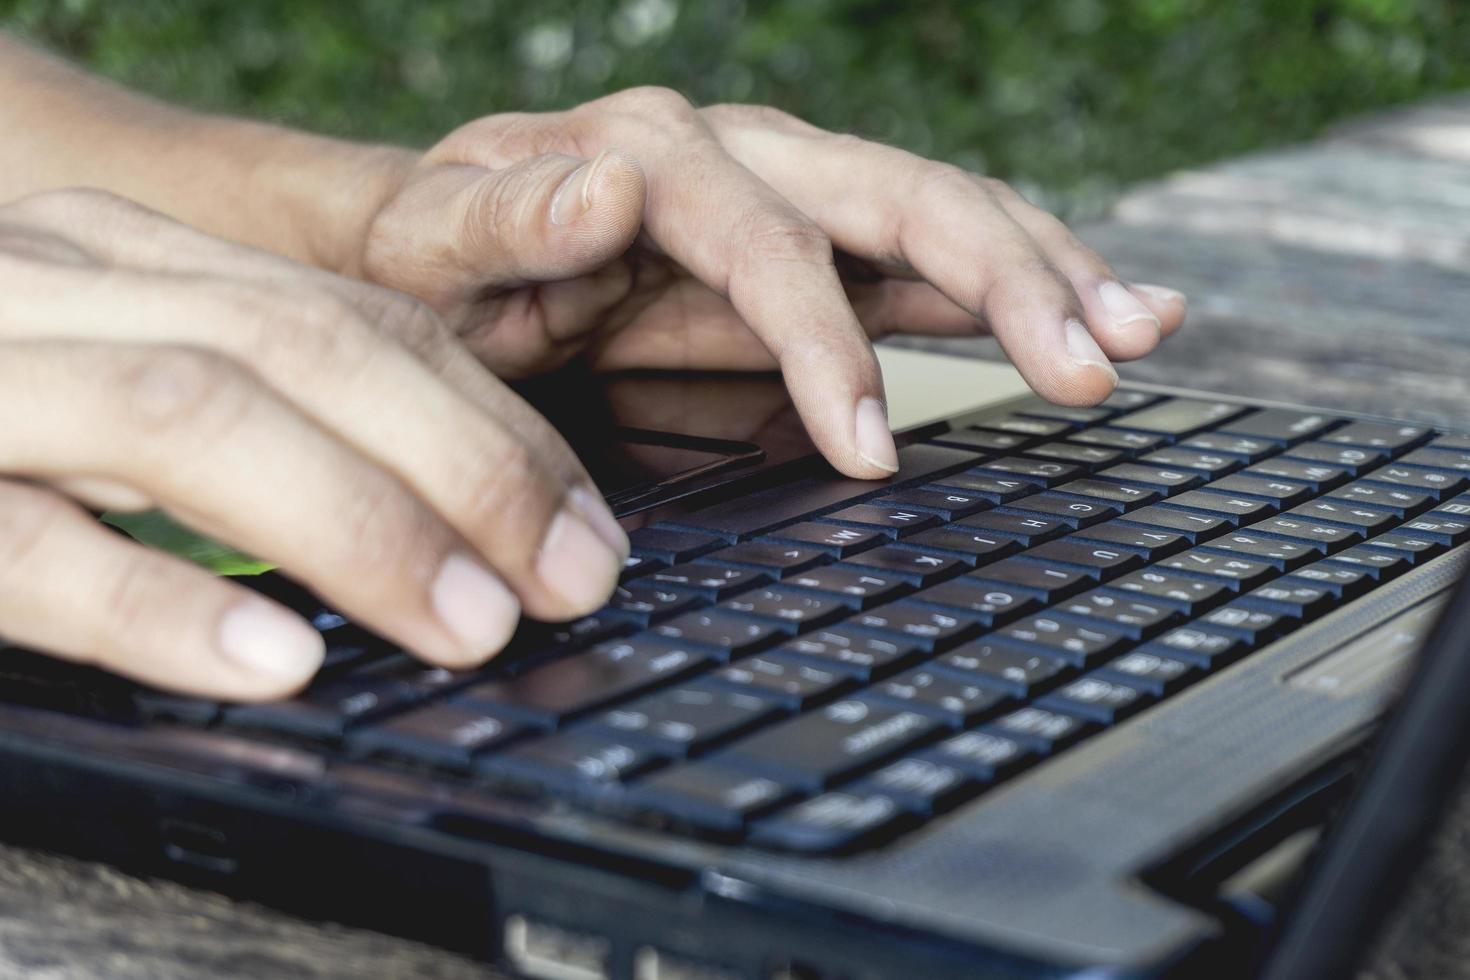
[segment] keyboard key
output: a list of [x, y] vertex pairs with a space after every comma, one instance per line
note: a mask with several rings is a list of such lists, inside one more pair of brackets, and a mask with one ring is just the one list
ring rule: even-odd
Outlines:
[[967, 577], [960, 577], [939, 584], [909, 596], [911, 602], [940, 606], [947, 609], [961, 611], [987, 628], [1003, 624], [1042, 607], [1042, 602], [1037, 596]]
[[940, 518], [934, 514], [920, 510], [886, 506], [878, 503], [854, 505], [824, 516], [821, 521], [860, 526], [868, 530], [877, 530], [896, 538], [941, 523]]
[[969, 563], [947, 552], [931, 551], [913, 546], [892, 545], [863, 552], [844, 563], [852, 567], [897, 577], [914, 586], [920, 587], [938, 582], [969, 569]]
[[1293, 509], [1282, 516], [1288, 518], [1300, 518], [1344, 525], [1358, 529], [1368, 535], [1387, 529], [1397, 523], [1399, 519], [1393, 512], [1373, 507], [1354, 505], [1347, 501], [1330, 500], [1316, 500]]
[[1461, 473], [1470, 473], [1470, 451], [1462, 450], [1448, 450], [1427, 448], [1413, 450], [1397, 460], [1400, 465], [1421, 467]]
[[1235, 496], [1259, 497], [1271, 501], [1279, 508], [1287, 508], [1310, 498], [1313, 492], [1309, 485], [1287, 481], [1262, 478], [1242, 473], [1238, 473], [1217, 480], [1202, 488], [1206, 491]]
[[1084, 540], [1133, 551], [1147, 561], [1156, 560], [1184, 549], [1191, 543], [1182, 534], [1130, 525], [1120, 519], [1091, 527], [1070, 536], [1075, 540]]
[[1406, 556], [1395, 551], [1381, 550], [1363, 546], [1357, 546], [1338, 553], [1331, 558], [1329, 564], [1341, 564], [1362, 570], [1380, 582], [1387, 581], [1408, 570], [1412, 563]]
[[1018, 478], [989, 475], [973, 469], [936, 478], [935, 485], [980, 495], [994, 504], [1021, 498], [1035, 492], [1036, 484], [1028, 480]]
[[1470, 434], [1458, 434], [1450, 433], [1436, 436], [1428, 445], [1432, 448], [1450, 450], [1470, 450]]
[[975, 425], [980, 428], [1035, 437], [1052, 437], [1076, 429], [1078, 422], [1061, 417], [1029, 417], [1025, 415], [1011, 414], [981, 421]]
[[1016, 739], [1042, 755], [1050, 754], [1070, 746], [1099, 727], [1093, 722], [1074, 715], [1032, 706], [1028, 706], [1003, 716], [983, 730]]
[[1135, 463], [1116, 466], [1103, 471], [1100, 477], [1153, 488], [1164, 494], [1168, 494], [1199, 485], [1205, 480], [1200, 474], [1162, 466]]
[[1163, 502], [1159, 507], [1184, 509], [1223, 519], [1233, 525], [1260, 519], [1276, 512], [1279, 508], [1267, 500], [1226, 495], [1203, 490], [1193, 490], [1184, 492]]
[[999, 688], [973, 682], [956, 675], [925, 668], [916, 668], [895, 676], [874, 686], [872, 696], [931, 716], [952, 727], [967, 727], [1013, 701], [1010, 694]]
[[1140, 462], [1172, 469], [1185, 469], [1198, 471], [1208, 478], [1214, 478], [1225, 475], [1238, 469], [1245, 465], [1244, 461], [1234, 456], [1227, 456], [1179, 446], [1174, 446], [1158, 450], [1141, 458]]
[[1373, 574], [1367, 569], [1338, 564], [1333, 560], [1324, 560], [1296, 570], [1295, 576], [1331, 589], [1341, 599], [1352, 599], [1370, 590], [1375, 583]]
[[1067, 442], [1053, 442], [1027, 449], [1027, 455], [1076, 465], [1084, 471], [1090, 472], [1100, 467], [1114, 463], [1124, 458], [1125, 454], [1120, 450], [1099, 446], [1090, 446]]
[[524, 742], [505, 751], [477, 757], [472, 766], [476, 773], [494, 779], [534, 785], [550, 790], [576, 796], [595, 795], [654, 766], [660, 760], [655, 751], [626, 742], [608, 739], [596, 734], [576, 733], [561, 733]]
[[[916, 509], [936, 512], [944, 521], [952, 521], [990, 508], [992, 504], [988, 498], [938, 486], [897, 491], [873, 502], [874, 506], [902, 511]], [[910, 529], [902, 531], [905, 535], [914, 532]]]
[[1278, 573], [1274, 565], [1267, 562], [1242, 558], [1227, 554], [1217, 554], [1201, 549], [1193, 549], [1160, 562], [1161, 567], [1198, 575], [1215, 576], [1224, 579], [1236, 590], [1246, 590], [1275, 577]]
[[1038, 514], [991, 512], [969, 518], [954, 525], [955, 530], [973, 530], [988, 536], [1000, 535], [1016, 540], [1027, 548], [1059, 536], [1071, 530], [1070, 525], [1059, 519]]
[[1118, 412], [1135, 410], [1162, 400], [1164, 396], [1146, 392], [1121, 388], [1116, 390], [1103, 401], [1099, 407], [1113, 410]]
[[1072, 671], [1071, 665], [1063, 657], [1038, 651], [1032, 648], [992, 638], [984, 638], [965, 643], [936, 660], [937, 667], [1005, 689], [1018, 698], [1028, 698]]
[[859, 794], [844, 791], [825, 793], [751, 824], [751, 840], [761, 846], [808, 853], [825, 853], [854, 847], [876, 836], [890, 832], [911, 816], [893, 797], [882, 793]]
[[926, 655], [918, 644], [906, 639], [873, 635], [843, 626], [830, 630], [818, 631], [788, 642], [773, 652], [786, 657], [808, 659], [824, 669], [836, 670], [866, 682], [895, 672], [914, 663]]
[[1109, 502], [1117, 505], [1124, 510], [1151, 502], [1162, 496], [1161, 491], [1151, 487], [1133, 486], [1120, 482], [1121, 476], [1114, 479], [1117, 470], [1128, 470], [1127, 466], [1114, 468], [1104, 475], [1109, 479], [1085, 478], [1059, 485], [1055, 489], [1055, 493], [1077, 496]]
[[1337, 595], [1331, 588], [1302, 579], [1287, 576], [1254, 589], [1242, 597], [1245, 602], [1262, 606], [1269, 609], [1284, 611], [1289, 615], [1299, 619], [1314, 617], [1329, 610], [1337, 602]]
[[1319, 550], [1314, 546], [1305, 542], [1256, 535], [1245, 532], [1237, 532], [1212, 539], [1205, 547], [1210, 551], [1228, 553], [1235, 556], [1245, 557], [1271, 564], [1279, 571], [1288, 571], [1317, 560], [1320, 556]]
[[1378, 449], [1356, 447], [1323, 442], [1310, 442], [1288, 449], [1286, 455], [1302, 461], [1325, 464], [1342, 469], [1352, 475], [1358, 475], [1377, 466], [1388, 458], [1387, 453]]
[[932, 438], [932, 442], [944, 445], [976, 450], [1005, 452], [1018, 449], [1035, 440], [1035, 438], [1012, 433], [1005, 433], [969, 428], [952, 431]]
[[1467, 483], [1465, 477], [1459, 474], [1395, 465], [1387, 465], [1366, 473], [1366, 479], [1374, 483], [1390, 485], [1394, 487], [1420, 491], [1440, 499], [1457, 494], [1463, 490]]
[[1267, 440], [1218, 432], [1207, 432], [1194, 436], [1179, 444], [1184, 448], [1193, 449], [1214, 454], [1234, 456], [1247, 463], [1254, 463], [1280, 449], [1278, 445]]
[[1329, 525], [1320, 521], [1308, 519], [1295, 515], [1282, 515], [1251, 525], [1247, 530], [1252, 533], [1283, 537], [1309, 543], [1326, 554], [1361, 540], [1363, 536], [1362, 530], [1339, 525]]
[[1079, 617], [1122, 633], [1135, 640], [1140, 640], [1155, 634], [1182, 617], [1183, 613], [1174, 604], [1156, 603], [1134, 596], [1115, 594], [1102, 590], [1095, 590], [1059, 604], [1054, 611], [1063, 615]]
[[848, 622], [853, 626], [899, 636], [929, 650], [945, 648], [978, 632], [982, 625], [976, 617], [951, 610], [941, 610], [930, 608], [906, 600], [878, 607], [855, 616]]
[[1402, 518], [1410, 517], [1434, 506], [1434, 498], [1428, 494], [1407, 489], [1376, 485], [1365, 480], [1359, 480], [1327, 493], [1329, 497], [1357, 504], [1366, 504], [1392, 511]]
[[768, 621], [751, 618], [723, 609], [708, 609], [687, 613], [655, 626], [652, 632], [665, 640], [704, 648], [723, 662], [763, 648], [778, 640], [784, 631], [781, 625]]
[[1444, 546], [1429, 536], [1391, 532], [1371, 539], [1365, 544], [1371, 548], [1385, 550], [1401, 555], [1412, 563], [1416, 564], [1434, 557], [1444, 550]]
[[731, 686], [776, 701], [791, 710], [800, 710], [813, 702], [850, 690], [858, 685], [851, 673], [820, 667], [778, 651], [747, 658], [715, 672], [710, 679], [717, 683]]
[[531, 669], [512, 678], [481, 682], [461, 690], [451, 700], [462, 705], [481, 707], [498, 716], [521, 719], [551, 727], [565, 719], [684, 676], [711, 663], [707, 653], [673, 644], [650, 634], [640, 634], [625, 640], [611, 641]]
[[1132, 551], [1100, 545], [1068, 537], [1043, 544], [1023, 554], [1020, 560], [1039, 561], [1048, 566], [1069, 565], [1083, 569], [1094, 578], [1107, 579], [1142, 565], [1144, 560]]
[[1179, 534], [1192, 543], [1197, 543], [1229, 529], [1234, 526], [1236, 520], [1224, 516], [1169, 509], [1161, 506], [1149, 506], [1129, 514], [1113, 523], [1125, 525], [1138, 525], [1157, 530], [1166, 530]]
[[236, 705], [225, 710], [224, 723], [232, 727], [259, 729], [313, 739], [334, 739], [343, 737], [351, 727], [372, 722], [409, 707], [454, 686], [466, 683], [473, 676], [420, 664], [407, 658], [396, 659], [357, 673], [326, 679], [289, 700]]
[[1037, 760], [1037, 752], [1018, 738], [992, 731], [972, 731], [956, 735], [939, 743], [918, 756], [962, 769], [975, 779], [988, 783], [1002, 781]]
[[1088, 666], [1100, 659], [1116, 652], [1125, 642], [1125, 636], [1119, 631], [1061, 620], [1048, 615], [1042, 615], [1025, 619], [998, 632], [999, 639], [1039, 645], [1049, 650], [1058, 652], [1075, 665]]
[[1155, 698], [1142, 688], [1120, 680], [1114, 680], [1094, 673], [1067, 683], [1037, 702], [1037, 707], [1087, 718], [1104, 725], [1115, 724], [1153, 702]]
[[1263, 634], [1279, 620], [1271, 613], [1232, 605], [1221, 610], [1226, 625], [1223, 629], [1202, 623], [1180, 627], [1165, 633], [1156, 641], [1145, 646], [1135, 653], [1185, 661], [1207, 671], [1213, 671], [1233, 662], [1245, 653], [1254, 640], [1254, 634], [1247, 630], [1242, 637], [1240, 626], [1260, 626]]
[[708, 599], [718, 600], [747, 590], [767, 580], [765, 574], [751, 569], [727, 567], [698, 562], [677, 565], [655, 571], [644, 577], [645, 582], [654, 583], [655, 587], [671, 587], [690, 592], [698, 593]]
[[1426, 439], [1431, 433], [1430, 429], [1420, 426], [1387, 424], [1366, 422], [1353, 422], [1323, 438], [1324, 442], [1367, 448], [1385, 450], [1395, 455], [1399, 452]]
[[910, 590], [910, 586], [898, 576], [878, 573], [874, 570], [838, 565], [828, 565], [797, 573], [785, 580], [785, 584], [795, 588], [807, 589], [837, 597], [845, 604], [853, 608], [862, 609], [887, 601]]
[[[874, 483], [830, 475], [799, 479], [764, 490], [744, 494], [727, 501], [679, 517], [680, 524], [734, 541], [743, 536], [761, 534], [872, 492]], [[956, 448], [917, 442], [898, 448], [899, 471], [892, 478], [895, 485], [928, 482], [938, 475], [973, 465], [979, 461], [981, 455]]]
[[[1238, 601], [1213, 610], [1199, 620], [1199, 625], [1212, 631], [1231, 632], [1243, 637], [1252, 645], [1256, 645], [1268, 639], [1273, 639], [1291, 628], [1293, 618], [1284, 612], [1259, 609]], [[1171, 635], [1166, 633], [1159, 641], [1166, 646], [1173, 646]]]
[[1147, 451], [1166, 442], [1166, 436], [1144, 432], [1133, 432], [1106, 427], [1096, 427], [1071, 435], [1069, 441], [1117, 449], [1127, 453], [1137, 453]]
[[848, 605], [837, 597], [814, 594], [778, 586], [753, 589], [722, 602], [717, 608], [765, 620], [773, 620], [789, 631], [801, 631], [832, 622], [848, 614]]
[[472, 757], [478, 752], [505, 744], [528, 730], [525, 726], [498, 717], [468, 705], [435, 702], [352, 732], [348, 745], [354, 752], [376, 756], [389, 756], [462, 772], [468, 770]]
[[1048, 604], [1080, 591], [1092, 584], [1090, 576], [1077, 569], [1011, 558], [981, 568], [965, 578], [996, 587], [1002, 591], [1021, 590]]
[[658, 559], [667, 564], [678, 564], [723, 546], [725, 542], [720, 538], [704, 533], [654, 526], [635, 529], [628, 534], [633, 553]]
[[813, 521], [800, 523], [775, 530], [764, 536], [768, 539], [818, 548], [837, 558], [846, 557], [861, 551], [887, 542], [890, 538], [884, 532], [853, 527], [842, 527]]
[[[942, 550], [956, 555], [971, 565], [1000, 558], [1020, 550], [1022, 546], [1020, 540], [957, 524], [922, 531], [906, 540], [907, 545], [926, 550]], [[1013, 518], [1018, 515], [1002, 515]]]
[[766, 728], [734, 744], [718, 757], [724, 762], [801, 786], [810, 791], [819, 791], [844, 776], [880, 763], [925, 741], [945, 727], [940, 721], [926, 714], [861, 696], [836, 701], [825, 707]]
[[586, 727], [603, 729], [619, 739], [648, 744], [662, 755], [682, 757], [691, 752], [700, 751], [716, 742], [748, 732], [785, 712], [776, 701], [745, 692], [706, 683], [695, 683], [670, 688], [606, 711], [589, 720]]
[[1019, 457], [1005, 457], [984, 463], [980, 468], [991, 475], [1020, 477], [1040, 486], [1050, 486], [1070, 479], [1080, 474], [1081, 470], [1076, 466], [1054, 461], [1038, 460]]
[[634, 580], [618, 586], [609, 601], [607, 611], [644, 627], [654, 621], [703, 604], [705, 600], [698, 591], [660, 585], [648, 580]]
[[1418, 538], [1428, 538], [1445, 545], [1458, 545], [1470, 539], [1470, 518], [1440, 510], [1436, 510], [1409, 521], [1399, 529]]
[[1111, 583], [1109, 588], [1145, 596], [1152, 600], [1174, 604], [1187, 614], [1194, 614], [1230, 597], [1229, 591], [1224, 581], [1199, 579], [1186, 575], [1153, 567], [1132, 573]]
[[1197, 678], [1201, 672], [1198, 666], [1190, 662], [1137, 649], [1110, 661], [1095, 674], [1099, 677], [1125, 680], [1131, 685], [1146, 691], [1156, 697], [1164, 697], [1177, 691]]
[[670, 823], [732, 833], [741, 831], [748, 820], [771, 810], [797, 796], [795, 788], [772, 779], [724, 766], [716, 760], [705, 760], [662, 770], [636, 782], [627, 792], [627, 801], [633, 808], [656, 811]]
[[1237, 434], [1267, 439], [1288, 445], [1318, 436], [1337, 424], [1339, 420], [1326, 414], [1306, 413], [1283, 409], [1263, 409], [1237, 419], [1222, 427], [1226, 431]]
[[1118, 516], [1123, 507], [1100, 499], [1081, 500], [1048, 493], [1042, 493], [1023, 498], [1007, 506], [1013, 510], [1056, 518], [1074, 528], [1086, 527]]
[[752, 567], [778, 578], [822, 564], [829, 560], [826, 552], [819, 547], [798, 545], [772, 541], [755, 540], [741, 543], [714, 552], [707, 556], [707, 561], [723, 565], [740, 565]]
[[648, 556], [631, 554], [624, 561], [622, 570], [620, 574], [620, 579], [625, 580], [643, 575], [654, 570], [665, 567], [666, 563], [660, 559]]
[[1175, 398], [1113, 419], [1112, 424], [1122, 428], [1175, 436], [1179, 436], [1216, 426], [1247, 411], [1245, 406], [1224, 402], [1211, 402], [1180, 398]]
[[1029, 417], [1058, 420], [1079, 425], [1088, 425], [1108, 418], [1117, 413], [1113, 410], [1101, 407], [1077, 407], [1056, 405], [1037, 398], [1016, 410], [1016, 414]]
[[891, 762], [847, 790], [859, 794], [871, 789], [893, 799], [905, 808], [922, 816], [929, 816], [946, 811], [975, 793], [979, 788], [975, 779], [965, 771], [932, 758], [912, 757]]
[[1269, 458], [1253, 465], [1244, 471], [1243, 475], [1259, 478], [1280, 479], [1306, 484], [1316, 492], [1321, 493], [1336, 488], [1349, 479], [1347, 472], [1342, 468], [1320, 464], [1316, 464], [1285, 458]]

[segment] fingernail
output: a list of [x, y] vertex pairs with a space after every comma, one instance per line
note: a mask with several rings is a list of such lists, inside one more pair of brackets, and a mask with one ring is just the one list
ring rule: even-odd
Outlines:
[[1187, 305], [1188, 301], [1187, 296], [1180, 291], [1164, 286], [1153, 284], [1134, 283], [1131, 288], [1145, 292], [1150, 296], [1163, 302]]
[[550, 211], [550, 218], [553, 224], [566, 224], [574, 221], [589, 210], [591, 205], [590, 189], [597, 170], [608, 154], [605, 149], [591, 161], [580, 166], [565, 178], [553, 196]]
[[1073, 361], [1080, 366], [1088, 366], [1100, 368], [1108, 373], [1115, 385], [1119, 381], [1116, 370], [1103, 353], [1084, 324], [1073, 317], [1065, 322], [1064, 328], [1066, 347]]
[[1107, 282], [1098, 288], [1098, 292], [1103, 304], [1114, 324], [1120, 326], [1139, 321], [1150, 321], [1156, 328], [1160, 326], [1160, 320], [1139, 299], [1131, 294], [1122, 284], [1115, 282]]
[[431, 586], [431, 600], [434, 611], [448, 631], [469, 651], [478, 657], [497, 651], [508, 641], [519, 620], [519, 603], [506, 585], [474, 559], [456, 552], [443, 562]]
[[899, 469], [896, 448], [883, 403], [874, 398], [865, 397], [858, 402], [855, 414], [855, 436], [858, 453], [865, 462], [891, 473], [896, 473]]
[[218, 623], [218, 646], [224, 658], [250, 672], [282, 679], [305, 680], [318, 669], [324, 657], [324, 642], [320, 634], [299, 618], [263, 599], [252, 597], [238, 602], [225, 612]]
[[622, 560], [602, 537], [573, 509], [565, 506], [554, 518], [543, 542], [537, 565], [537, 573], [545, 585], [556, 592], [577, 609], [590, 611], [606, 600], [616, 584], [622, 565]]
[[630, 553], [630, 543], [627, 535], [601, 496], [579, 485], [568, 492], [568, 505], [575, 509], [617, 554], [621, 560], [626, 560]]

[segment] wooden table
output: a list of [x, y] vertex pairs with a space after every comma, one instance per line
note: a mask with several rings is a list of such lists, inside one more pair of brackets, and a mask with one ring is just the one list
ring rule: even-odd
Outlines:
[[[1470, 97], [1401, 111], [1336, 130], [1318, 142], [1173, 176], [1123, 198], [1111, 219], [1083, 230], [1083, 237], [1113, 261], [1123, 275], [1183, 288], [1192, 301], [1190, 326], [1147, 361], [1123, 367], [1124, 377], [1416, 418], [1470, 429], [1470, 129]], [[485, 978], [497, 973], [449, 953], [365, 931], [315, 924], [166, 883], [141, 882], [101, 866], [0, 847], [0, 977], [140, 980], [205, 977], [382, 978]], [[1470, 798], [1468, 792], [1366, 977], [1470, 978]], [[983, 357], [999, 356], [990, 341], [927, 342], [923, 346]]]

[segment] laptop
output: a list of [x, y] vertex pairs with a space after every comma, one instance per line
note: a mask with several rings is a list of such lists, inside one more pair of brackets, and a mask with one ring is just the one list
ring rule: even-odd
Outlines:
[[387, 930], [464, 951], [534, 980], [783, 980], [995, 977], [1334, 976], [1351, 966], [1404, 879], [1470, 744], [1455, 701], [1467, 686], [1463, 589], [1365, 778], [1373, 733], [1463, 575], [1470, 524], [1470, 437], [1415, 424], [1159, 387], [1125, 386], [1098, 408], [1057, 408], [1034, 397], [1009, 367], [898, 349], [881, 350], [902, 469], [884, 483], [841, 478], [814, 456], [777, 380], [762, 377], [653, 375], [549, 381], [526, 389], [575, 444], [629, 530], [634, 552], [611, 604], [573, 624], [525, 624], [508, 651], [477, 672], [454, 673], [417, 663], [272, 572], [248, 581], [312, 618], [330, 647], [320, 678], [291, 702], [232, 706], [169, 694], [12, 648], [0, 662], [0, 831], [11, 841], [78, 854], [319, 917]]

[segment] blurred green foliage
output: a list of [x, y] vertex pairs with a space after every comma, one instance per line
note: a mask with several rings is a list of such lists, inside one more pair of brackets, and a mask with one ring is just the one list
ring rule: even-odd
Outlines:
[[1091, 211], [1121, 184], [1199, 161], [1309, 136], [1337, 117], [1470, 83], [1470, 4], [1462, 0], [982, 0], [922, 3], [893, 0], [416, 0], [0, 0], [0, 22], [71, 54], [103, 73], [166, 97], [209, 108], [269, 117], [343, 135], [421, 143], [476, 115], [500, 110], [563, 107], [618, 88], [651, 82], [680, 89], [697, 102], [748, 101], [774, 104], [831, 128], [853, 131], [1000, 176], [1073, 216]]

